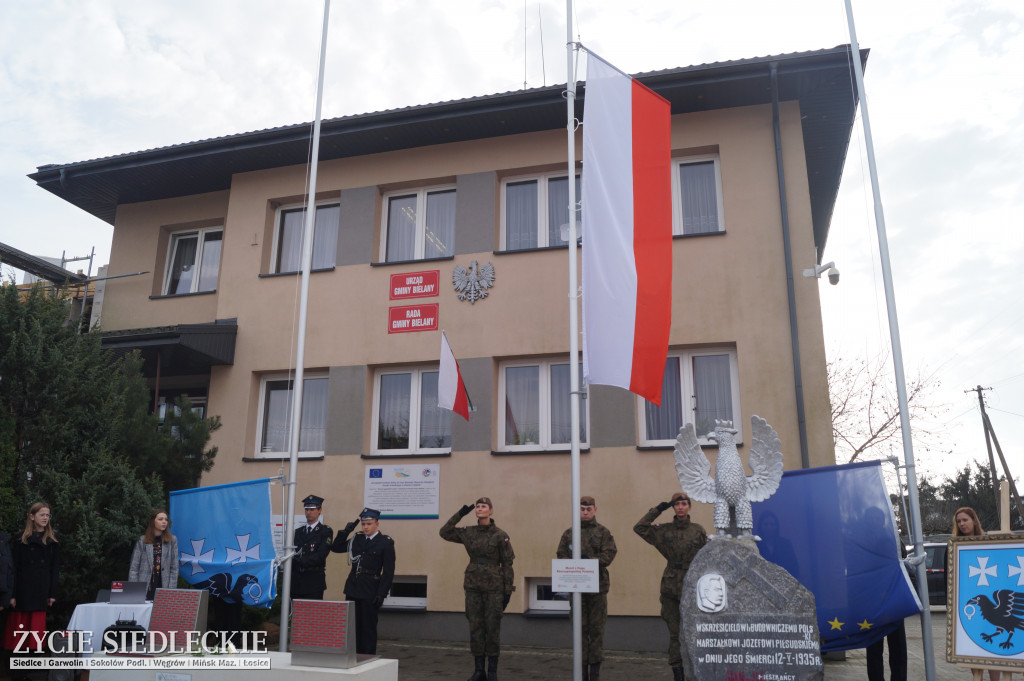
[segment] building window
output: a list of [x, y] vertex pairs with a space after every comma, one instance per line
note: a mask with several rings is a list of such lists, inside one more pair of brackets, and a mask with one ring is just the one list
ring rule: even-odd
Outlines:
[[561, 611], [570, 612], [570, 594], [551, 591], [551, 578], [529, 577], [526, 579], [529, 596], [528, 609], [533, 610]]
[[388, 595], [383, 602], [383, 608], [422, 610], [427, 608], [427, 576], [414, 576], [395, 575]]
[[670, 446], [674, 444], [680, 428], [686, 423], [694, 424], [698, 440], [704, 444], [711, 444], [706, 435], [714, 430], [716, 420], [731, 420], [740, 432], [736, 437], [737, 443], [742, 441], [742, 426], [740, 419], [737, 361], [735, 351], [730, 349], [706, 349], [686, 352], [671, 352], [667, 358], [663, 381], [661, 408], [640, 398], [638, 420], [641, 425], [641, 445], [658, 446]]
[[[504, 451], [540, 451], [552, 449], [563, 450], [571, 446], [570, 382], [569, 363], [565, 360], [508, 361], [501, 365], [499, 384], [500, 397], [499, 404], [503, 405], [503, 418], [499, 417], [499, 448]], [[588, 422], [586, 402], [582, 401], [580, 411], [580, 442], [582, 448], [587, 444]], [[579, 385], [583, 384], [582, 365], [578, 363]]]
[[456, 193], [455, 188], [427, 188], [411, 192], [394, 192], [384, 196], [384, 214], [383, 218], [381, 259], [386, 262], [394, 262], [452, 256], [455, 227]]
[[[287, 456], [290, 443], [290, 430], [294, 380], [287, 375], [278, 375], [264, 376], [261, 380], [258, 429], [259, 439], [257, 456], [268, 457]], [[299, 456], [322, 456], [324, 452], [327, 415], [328, 381], [327, 374], [310, 372], [304, 376], [303, 404], [300, 423]]]
[[[299, 272], [302, 264], [302, 251], [301, 246], [306, 208], [302, 206], [278, 209], [272, 258], [272, 271], [276, 273]], [[340, 219], [340, 205], [336, 203], [325, 203], [316, 205], [311, 269], [326, 269], [334, 267], [336, 259], [338, 227]]]
[[724, 231], [724, 216], [719, 156], [688, 157], [674, 161], [672, 182], [674, 198], [674, 216], [673, 233], [687, 235], [712, 233]]
[[171, 237], [165, 281], [163, 291], [164, 295], [173, 295], [212, 291], [216, 291], [221, 250], [223, 228], [218, 227], [175, 233]]
[[[544, 175], [503, 180], [501, 197], [502, 233], [503, 249], [511, 251], [566, 245], [568, 240], [569, 212], [568, 186], [567, 175]], [[576, 195], [578, 203], [580, 195], [580, 176], [576, 175]], [[580, 222], [580, 211], [577, 206], [576, 221]]]
[[381, 369], [375, 374], [373, 420], [374, 426], [372, 449], [374, 453], [391, 455], [404, 454], [449, 452], [451, 445], [451, 411], [438, 407], [437, 389], [438, 379], [438, 369]]

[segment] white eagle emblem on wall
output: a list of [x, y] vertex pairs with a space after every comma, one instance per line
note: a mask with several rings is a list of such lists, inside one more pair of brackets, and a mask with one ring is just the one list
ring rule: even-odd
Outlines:
[[470, 265], [469, 270], [457, 264], [452, 273], [452, 281], [459, 300], [464, 301], [468, 300], [471, 304], [475, 304], [476, 300], [485, 298], [489, 295], [487, 289], [493, 287], [495, 277], [494, 266], [489, 262], [480, 267], [475, 259]]

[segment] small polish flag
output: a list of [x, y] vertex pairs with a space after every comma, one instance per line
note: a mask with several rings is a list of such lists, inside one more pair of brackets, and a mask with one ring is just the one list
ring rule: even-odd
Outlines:
[[438, 383], [438, 406], [455, 412], [461, 415], [464, 419], [469, 420], [469, 399], [458, 364], [447, 340], [445, 333], [442, 330], [442, 337]]
[[583, 142], [583, 163], [581, 201], [584, 239], [582, 276], [584, 373], [589, 383], [621, 386], [660, 406], [671, 321], [672, 300], [671, 109], [668, 101], [588, 51]]

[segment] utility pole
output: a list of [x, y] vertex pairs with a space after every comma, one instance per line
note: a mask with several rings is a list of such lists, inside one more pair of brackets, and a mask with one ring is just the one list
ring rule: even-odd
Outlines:
[[977, 392], [990, 462], [993, 490], [996, 500], [996, 509], [1001, 508], [1001, 497], [998, 485], [994, 459], [992, 450], [994, 444], [1008, 485], [1016, 504], [1018, 514], [1024, 524], [1024, 506], [1022, 506], [1020, 497], [1013, 478], [1010, 472], [997, 437], [987, 414], [982, 393], [986, 390], [992, 390], [979, 385], [975, 388], [964, 392]]
[[991, 390], [991, 387], [985, 388], [978, 384], [975, 388], [964, 392], [977, 392], [978, 399], [983, 421], [983, 426], [985, 433], [985, 440], [989, 459], [992, 490], [995, 498], [996, 508], [999, 508], [1000, 498], [999, 491], [997, 470], [995, 464], [989, 430], [986, 424], [987, 420], [983, 395], [983, 391]]

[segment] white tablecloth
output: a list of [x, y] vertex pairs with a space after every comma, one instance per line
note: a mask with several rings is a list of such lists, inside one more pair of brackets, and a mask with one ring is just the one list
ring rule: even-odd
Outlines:
[[102, 638], [104, 630], [118, 620], [134, 620], [147, 630], [152, 612], [152, 603], [147, 602], [143, 604], [125, 604], [91, 603], [81, 604], [76, 607], [67, 627], [68, 630], [89, 632], [92, 636], [85, 646], [86, 651], [102, 650]]

